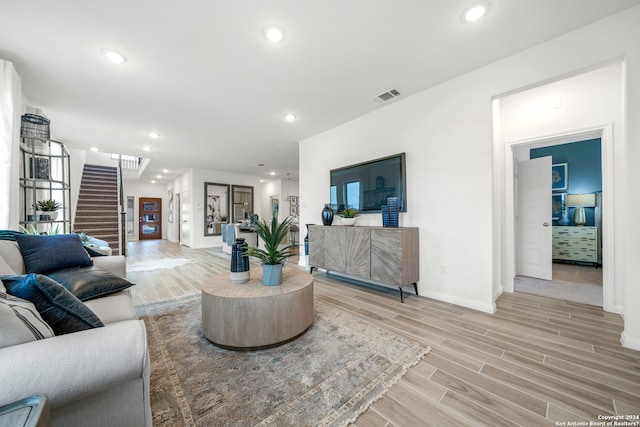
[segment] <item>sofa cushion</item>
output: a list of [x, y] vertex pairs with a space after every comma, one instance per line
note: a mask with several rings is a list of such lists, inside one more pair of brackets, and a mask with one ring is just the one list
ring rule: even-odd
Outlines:
[[42, 275], [32, 274], [16, 276], [0, 276], [9, 294], [28, 300], [33, 303], [42, 317], [52, 328], [56, 335], [60, 335], [103, 326], [102, 322], [92, 311], [70, 292], [54, 280]]
[[137, 315], [133, 303], [133, 299], [129, 288], [114, 294], [88, 301], [84, 304], [91, 309], [100, 319], [105, 325], [128, 320], [137, 319]]
[[[7, 272], [6, 275], [15, 274], [22, 274], [26, 273], [21, 252], [18, 245], [16, 241], [0, 240], [0, 258], [2, 258], [11, 269], [11, 272]], [[6, 270], [2, 270], [3, 272]]]
[[46, 275], [62, 285], [79, 299], [85, 301], [101, 297], [118, 292], [133, 285], [133, 284], [125, 279], [115, 275], [106, 270], [94, 265], [90, 267], [77, 267], [67, 268], [48, 273]]
[[70, 267], [89, 266], [93, 265], [93, 263], [83, 246], [79, 236], [76, 234], [63, 234], [61, 235], [16, 235], [15, 237], [20, 249], [28, 273], [44, 273]]
[[53, 330], [42, 318], [32, 303], [28, 301], [0, 292], [0, 348], [7, 347], [50, 337], [54, 336]]
[[[6, 263], [6, 262], [3, 257], [0, 256], [0, 275], [13, 275], [17, 273]], [[6, 290], [0, 281], [0, 292], [6, 292]]]

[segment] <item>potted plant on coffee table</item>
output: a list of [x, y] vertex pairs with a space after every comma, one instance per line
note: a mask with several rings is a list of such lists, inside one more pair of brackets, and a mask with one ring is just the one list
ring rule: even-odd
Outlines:
[[342, 224], [346, 226], [354, 226], [357, 220], [356, 216], [357, 214], [357, 210], [353, 208], [347, 208], [338, 213], [338, 214], [342, 219]]
[[48, 217], [47, 220], [56, 220], [58, 213], [57, 211], [63, 206], [56, 201], [52, 199], [48, 199], [46, 200], [41, 200], [36, 203], [38, 210]]
[[282, 267], [286, 259], [297, 254], [294, 250], [295, 245], [290, 245], [280, 248], [279, 247], [286, 236], [288, 235], [291, 224], [294, 218], [288, 217], [280, 223], [277, 217], [277, 213], [274, 209], [270, 223], [264, 220], [255, 222], [253, 226], [259, 238], [263, 240], [264, 248], [252, 247], [247, 248], [246, 255], [258, 258], [261, 262], [263, 267], [263, 284], [269, 286], [280, 285], [282, 276]]

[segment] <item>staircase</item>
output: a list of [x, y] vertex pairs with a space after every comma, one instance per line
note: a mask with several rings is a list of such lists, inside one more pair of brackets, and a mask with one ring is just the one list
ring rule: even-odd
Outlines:
[[84, 164], [74, 224], [74, 232], [84, 232], [88, 235], [108, 242], [114, 255], [120, 255], [120, 247], [118, 209], [117, 168], [113, 167]]

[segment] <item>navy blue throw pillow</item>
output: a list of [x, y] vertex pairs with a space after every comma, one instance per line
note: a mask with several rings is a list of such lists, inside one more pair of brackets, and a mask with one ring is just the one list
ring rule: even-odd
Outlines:
[[103, 322], [82, 302], [60, 284], [46, 276], [31, 274], [15, 276], [0, 276], [0, 277], [9, 294], [32, 302], [42, 318], [53, 330], [56, 335], [60, 335], [104, 326]]
[[93, 262], [90, 258], [83, 246], [79, 236], [76, 234], [63, 234], [59, 235], [14, 235], [19, 246], [27, 272], [40, 274], [65, 268], [71, 267], [92, 266]]
[[58, 270], [47, 274], [47, 276], [59, 283], [82, 301], [86, 301], [118, 292], [133, 285], [131, 282], [97, 266], [89, 267], [77, 267]]

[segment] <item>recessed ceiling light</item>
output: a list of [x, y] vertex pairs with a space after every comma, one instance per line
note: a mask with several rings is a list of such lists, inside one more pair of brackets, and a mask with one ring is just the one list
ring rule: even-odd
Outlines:
[[115, 63], [122, 63], [126, 61], [126, 57], [118, 52], [108, 49], [102, 49], [101, 52], [104, 56], [112, 62]]
[[283, 29], [277, 26], [271, 25], [264, 28], [264, 35], [267, 40], [273, 43], [279, 43], [283, 41], [285, 34]]
[[152, 180], [151, 183], [154, 184], [157, 182], [154, 180]]
[[157, 175], [157, 178], [160, 179], [162, 178], [162, 175]]
[[90, 150], [93, 152], [97, 152], [100, 150], [96, 147], [92, 147]]
[[288, 113], [283, 116], [284, 120], [288, 122], [292, 122], [296, 120], [298, 116], [292, 113]]
[[146, 146], [142, 148], [144, 149], [143, 150], [147, 152], [151, 151], [151, 147], [147, 146]]
[[275, 176], [276, 174], [276, 172], [275, 171], [271, 171], [270, 174], [271, 176]]
[[158, 132], [152, 131], [154, 132], [149, 132], [148, 136], [153, 139], [155, 139], [159, 138], [160, 134]]
[[485, 3], [479, 3], [473, 5], [466, 9], [464, 13], [463, 12], [463, 17], [464, 21], [469, 22], [474, 22], [482, 18], [486, 13], [488, 9], [488, 5]]
[[166, 174], [167, 173], [169, 172], [168, 169], [163, 169], [163, 171], [162, 172]]

